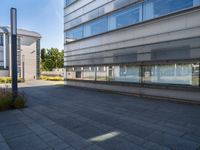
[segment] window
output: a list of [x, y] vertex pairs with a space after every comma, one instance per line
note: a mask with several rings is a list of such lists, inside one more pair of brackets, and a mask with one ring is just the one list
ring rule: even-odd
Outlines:
[[83, 79], [86, 80], [95, 80], [95, 69], [97, 68], [93, 67], [84, 67]]
[[140, 82], [140, 66], [128, 65], [124, 65], [122, 66], [114, 66], [113, 81], [128, 82]]
[[109, 30], [111, 30], [127, 26], [134, 24], [140, 21], [142, 21], [142, 5], [141, 4], [134, 6], [130, 7], [127, 9], [120, 11], [109, 16]]
[[100, 81], [107, 81], [108, 79], [108, 77], [107, 66], [101, 66], [97, 67], [97, 80]]
[[183, 63], [177, 64], [179, 63], [175, 64], [171, 64], [153, 65], [144, 65], [143, 67], [140, 65], [131, 65], [133, 64], [125, 65], [119, 65], [111, 66], [113, 65], [105, 66], [92, 66], [78, 67], [72, 68], [74, 67], [67, 68], [67, 79], [89, 80], [93, 81], [95, 80], [99, 81], [116, 82], [140, 83], [157, 84], [168, 84], [198, 86], [199, 86], [200, 81], [199, 77], [200, 79], [199, 73], [200, 67], [199, 63]]
[[21, 38], [19, 37], [17, 37], [17, 49], [20, 50], [21, 48]]
[[66, 68], [66, 73], [67, 79], [75, 79], [75, 73], [74, 68], [70, 67], [71, 68]]
[[78, 27], [69, 31], [66, 32], [66, 42], [69, 42], [77, 40], [83, 38], [83, 27], [81, 26], [79, 27]]
[[[87, 37], [103, 33], [108, 31], [117, 29], [125, 27], [131, 25], [135, 24], [144, 20], [152, 19], [161, 16], [181, 10], [182, 10], [196, 6], [200, 6], [200, 0], [144, 0], [144, 2], [140, 2], [139, 4], [135, 4], [127, 8], [122, 9], [118, 11], [106, 16], [107, 17], [100, 18], [80, 26], [74, 29], [72, 29], [66, 32], [66, 42], [70, 42]], [[88, 13], [88, 18], [92, 19], [97, 17], [101, 14], [104, 14], [104, 7], [92, 11], [89, 15]], [[124, 4], [132, 2], [130, 1], [132, 0], [125, 1], [127, 0], [119, 0], [115, 2], [114, 3], [115, 7], [117, 8]], [[78, 20], [71, 21], [70, 26], [74, 26], [79, 24], [82, 22], [80, 17], [76, 19]], [[74, 0], [67, 0], [69, 4], [72, 1], [76, 1]]]
[[189, 85], [198, 86], [199, 79], [198, 78], [199, 71], [198, 69], [199, 65], [197, 64], [173, 64], [169, 65], [161, 65], [145, 66], [144, 69], [144, 76], [143, 81], [146, 83], [157, 83], [174, 84], [178, 84]]
[[165, 15], [176, 11], [188, 8], [193, 7], [193, 5], [196, 0], [146, 0], [144, 4], [144, 17], [145, 19], [149, 19]]
[[76, 1], [78, 0], [66, 0], [65, 3], [66, 7], [67, 6]]
[[3, 35], [0, 35], [0, 46], [3, 46]]
[[84, 28], [84, 37], [86, 37], [102, 33], [107, 31], [107, 25], [108, 27], [107, 21], [107, 17], [103, 17], [105, 18], [98, 19], [85, 25]]

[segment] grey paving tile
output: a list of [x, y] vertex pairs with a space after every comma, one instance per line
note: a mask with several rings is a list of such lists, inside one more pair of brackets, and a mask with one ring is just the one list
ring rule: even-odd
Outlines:
[[114, 137], [113, 138], [105, 140], [106, 141], [103, 141], [95, 143], [96, 144], [102, 147], [103, 149], [108, 150], [135, 150], [133, 149], [141, 150], [145, 150], [145, 148], [143, 148], [137, 145], [122, 139], [123, 138]]
[[172, 149], [181, 150], [194, 150], [198, 148], [199, 148], [200, 144], [198, 144], [198, 143], [183, 139], [183, 138], [178, 137], [169, 135], [169, 134], [164, 133], [160, 133], [156, 132], [157, 133], [154, 133], [148, 137], [147, 138], [148, 140], [158, 144], [161, 145], [163, 145]]
[[47, 145], [37, 136], [33, 134], [28, 134], [30, 135], [27, 135], [20, 137], [14, 139], [8, 140], [8, 144], [11, 149], [12, 150], [43, 150], [48, 148], [48, 145]]
[[142, 145], [146, 142], [144, 138], [141, 138], [137, 136], [128, 134], [126, 133], [127, 134], [121, 133], [123, 134], [118, 136], [122, 137], [125, 141], [126, 140], [137, 145]]
[[98, 146], [93, 144], [94, 145], [89, 145], [89, 146], [82, 148], [85, 150], [106, 150]]
[[48, 133], [48, 130], [42, 127], [38, 124], [36, 124], [35, 122], [31, 124], [26, 125], [36, 134], [39, 135]]
[[[25, 87], [19, 90], [24, 90], [29, 96], [29, 107], [25, 109], [5, 112], [0, 113], [0, 120], [5, 120], [0, 122], [0, 132], [5, 138], [9, 145], [11, 150], [19, 148], [29, 150], [35, 149], [48, 150], [106, 150], [133, 150], [148, 149], [152, 150], [156, 149], [160, 149], [164, 150], [168, 148], [176, 150], [195, 150], [199, 148], [200, 126], [200, 107], [198, 106], [168, 102], [149, 100], [145, 98], [134, 97], [80, 89], [78, 88], [66, 88], [55, 86], [51, 86], [43, 84], [34, 83], [28, 87]], [[103, 135], [112, 132], [119, 132], [120, 134], [111, 138], [105, 139], [101, 141], [89, 141], [91, 138]], [[0, 138], [0, 142], [5, 140]]]
[[4, 138], [2, 136], [0, 132], [0, 142], [4, 142]]
[[148, 142], [144, 144], [143, 147], [149, 150], [169, 150], [171, 149], [164, 146], [162, 146], [158, 144], [152, 142]]
[[[183, 137], [184, 139], [194, 141], [192, 142], [200, 143], [200, 136], [199, 136], [192, 134], [185, 134]], [[200, 145], [200, 144], [199, 143], [199, 145]]]
[[55, 126], [50, 126], [47, 128], [61, 139], [67, 143], [68, 144], [75, 148], [79, 148], [80, 149], [87, 146], [88, 145], [90, 144], [85, 139], [70, 131], [58, 125], [53, 125]]
[[0, 131], [2, 135], [6, 140], [12, 138], [19, 137], [24, 135], [29, 134], [32, 132], [29, 128], [28, 130], [28, 127], [21, 123], [19, 124], [11, 125], [6, 127], [2, 129], [0, 129]]
[[3, 142], [0, 142], [0, 149], [3, 150], [10, 150], [9, 145], [8, 147], [7, 143]]
[[58, 139], [58, 137], [57, 136], [52, 134], [53, 133], [47, 132], [49, 133], [40, 134], [39, 136], [43, 141], [48, 142], [53, 141]]

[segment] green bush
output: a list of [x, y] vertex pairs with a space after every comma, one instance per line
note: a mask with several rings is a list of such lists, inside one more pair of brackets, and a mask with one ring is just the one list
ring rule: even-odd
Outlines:
[[15, 101], [14, 106], [15, 108], [19, 109], [20, 108], [24, 108], [26, 104], [26, 101], [24, 97], [20, 95], [18, 95]]
[[26, 104], [26, 101], [24, 96], [20, 95], [17, 96], [15, 102], [13, 102], [12, 97], [12, 93], [3, 91], [1, 92], [0, 93], [0, 111], [2, 111], [13, 108], [13, 107], [18, 109], [20, 108], [24, 108]]
[[56, 77], [46, 76], [41, 76], [40, 78], [41, 80], [52, 81], [64, 81], [64, 78], [62, 77], [54, 76]]
[[0, 111], [2, 111], [10, 108], [12, 104], [12, 95], [9, 93], [0, 93]]

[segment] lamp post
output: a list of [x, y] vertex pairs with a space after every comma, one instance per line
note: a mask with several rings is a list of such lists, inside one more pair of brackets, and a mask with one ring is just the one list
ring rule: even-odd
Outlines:
[[16, 97], [18, 94], [17, 76], [17, 9], [15, 8], [11, 8], [10, 12], [11, 18], [11, 47], [12, 63], [12, 89], [13, 97], [13, 101], [15, 101]]

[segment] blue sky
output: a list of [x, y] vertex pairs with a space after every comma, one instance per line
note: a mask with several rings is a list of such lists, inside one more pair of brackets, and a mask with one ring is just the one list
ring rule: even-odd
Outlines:
[[21, 28], [30, 30], [38, 32], [42, 35], [41, 46], [41, 48], [49, 48], [53, 47], [57, 48], [62, 49], [64, 48], [63, 43], [63, 32], [64, 28], [63, 21], [63, 10], [64, 0], [0, 0], [0, 26], [6, 26], [10, 24], [10, 7], [14, 7], [18, 9], [18, 28]]

